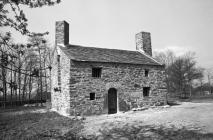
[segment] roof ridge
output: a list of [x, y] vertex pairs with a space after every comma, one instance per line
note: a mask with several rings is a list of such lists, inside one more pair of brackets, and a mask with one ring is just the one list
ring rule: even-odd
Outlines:
[[162, 66], [163, 65], [150, 56], [137, 50], [135, 51], [126, 50], [116, 49], [103, 48], [93, 47], [88, 47], [80, 45], [74, 45], [70, 44], [68, 45], [64, 45], [67, 47], [61, 47], [60, 45], [58, 46], [70, 59], [80, 61], [102, 62], [109, 62], [122, 63], [135, 64], [154, 65]]
[[133, 51], [135, 50], [128, 50], [120, 49], [108, 48], [104, 48], [96, 47], [88, 46], [78, 45], [70, 44], [67, 46], [74, 46], [88, 48], [101, 49], [113, 50], [124, 51], [137, 52], [139, 52], [137, 50]]

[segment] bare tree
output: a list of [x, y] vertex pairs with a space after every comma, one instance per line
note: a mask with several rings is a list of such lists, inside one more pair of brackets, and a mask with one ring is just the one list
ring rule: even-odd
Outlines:
[[200, 68], [196, 66], [196, 62], [194, 59], [194, 54], [190, 52], [188, 52], [183, 56], [179, 57], [170, 67], [170, 77], [172, 82], [174, 86], [174, 89], [179, 92], [181, 96], [185, 97], [189, 94], [190, 97], [192, 94], [192, 84], [193, 80], [198, 79], [202, 77], [203, 77], [203, 73], [201, 69], [202, 68]]
[[[48, 47], [47, 40], [44, 38], [40, 36], [36, 36], [29, 38], [29, 43], [33, 44], [34, 51], [37, 55], [37, 57], [39, 61], [37, 64], [39, 73], [38, 85], [39, 87], [40, 100], [43, 100], [43, 93], [46, 93], [45, 94], [45, 98], [47, 93], [47, 73], [48, 67], [47, 62], [48, 56], [50, 49]], [[43, 87], [46, 87], [45, 90], [45, 92], [44, 91]]]
[[168, 50], [164, 52], [154, 52], [154, 58], [166, 66], [167, 69], [168, 67], [169, 66], [174, 63], [177, 57], [176, 57], [174, 52], [170, 50]]
[[195, 59], [195, 53], [193, 52], [188, 52], [186, 53], [182, 56], [176, 57], [174, 52], [167, 50], [169, 51], [159, 53], [155, 53], [155, 58], [162, 63], [165, 64], [165, 68], [166, 78], [167, 88], [169, 93], [176, 93], [176, 95], [180, 96], [185, 97], [189, 94], [190, 97], [192, 94], [192, 85], [194, 80], [197, 79], [202, 78], [203, 76], [203, 72], [201, 68], [197, 67]]
[[[11, 101], [14, 93], [16, 100], [18, 96], [19, 101], [24, 100], [26, 95], [27, 88], [27, 82], [29, 85], [29, 90], [31, 93], [32, 87], [31, 81], [33, 80], [32, 76], [34, 68], [33, 69], [34, 65], [27, 65], [28, 62], [25, 62], [26, 55], [24, 55], [27, 46], [32, 46], [32, 44], [19, 45], [11, 42], [11, 35], [9, 30], [4, 33], [0, 32], [0, 62], [1, 60], [0, 67], [0, 92], [2, 92], [4, 97], [4, 101], [6, 102], [7, 96], [7, 88], [10, 87], [10, 96]], [[43, 36], [49, 33], [48, 32], [40, 33], [36, 33], [28, 30], [28, 20], [23, 11], [22, 6], [33, 8], [41, 7], [46, 6], [51, 6], [56, 4], [60, 2], [60, 0], [2, 0], [0, 3], [0, 27], [8, 27], [14, 29], [24, 35], [32, 37], [35, 36]], [[1, 49], [6, 46], [6, 50]], [[40, 81], [42, 81], [42, 77], [40, 77]], [[42, 76], [42, 72], [40, 75]], [[12, 51], [12, 56], [11, 54]], [[30, 98], [30, 93], [29, 96]]]
[[[204, 81], [204, 77], [199, 77], [198, 80], [200, 88], [200, 95], [204, 94], [203, 93], [203, 87]], [[200, 69], [203, 74], [204, 70], [205, 69], [200, 68], [202, 69]]]
[[169, 67], [175, 62], [176, 58], [175, 53], [170, 50], [165, 51], [167, 52], [154, 52], [154, 58], [160, 62], [165, 65], [165, 71], [166, 77], [167, 89], [168, 93], [170, 93], [171, 95], [172, 90], [171, 88], [172, 86], [169, 79], [170, 79], [170, 71]]
[[192, 83], [194, 79], [198, 79], [203, 77], [203, 73], [202, 68], [197, 67], [196, 64], [195, 57], [195, 53], [193, 52], [187, 52], [183, 57], [183, 58], [185, 62], [185, 77], [187, 85], [189, 85], [189, 92], [191, 97], [192, 93]]

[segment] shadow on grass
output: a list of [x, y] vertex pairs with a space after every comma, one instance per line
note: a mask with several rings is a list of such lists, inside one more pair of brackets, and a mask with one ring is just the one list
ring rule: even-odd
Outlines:
[[27, 139], [31, 139], [35, 140], [39, 139], [43, 140], [50, 139], [74, 139], [72, 140], [78, 139], [78, 132], [83, 128], [82, 121], [76, 120], [61, 116], [56, 113], [52, 112], [49, 112], [45, 113], [30, 113], [19, 115], [8, 115], [6, 116], [0, 115], [0, 139], [18, 140]]
[[174, 127], [174, 126], [170, 128], [166, 128], [163, 126], [152, 126], [148, 125], [142, 126], [133, 126], [125, 125], [124, 127], [120, 128], [106, 129], [106, 128], [99, 131], [101, 134], [100, 136], [91, 138], [91, 139], [106, 140], [115, 140], [119, 139], [132, 140], [212, 140], [213, 138], [213, 133], [211, 133], [203, 134], [198, 131], [194, 130], [188, 130], [185, 128], [178, 129]]
[[173, 101], [168, 101], [168, 103], [167, 104], [171, 106], [175, 106], [182, 105], [180, 103]]

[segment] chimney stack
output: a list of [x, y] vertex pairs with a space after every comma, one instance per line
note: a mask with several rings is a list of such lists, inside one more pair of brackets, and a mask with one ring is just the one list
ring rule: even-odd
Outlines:
[[139, 32], [141, 33], [137, 33], [135, 37], [137, 38], [135, 38], [136, 40], [136, 50], [140, 50], [140, 51], [144, 52], [149, 55], [152, 56], [152, 52], [151, 39], [151, 34], [148, 32]]
[[65, 21], [56, 21], [55, 28], [56, 28], [55, 35], [55, 41], [56, 45], [59, 44], [68, 45], [69, 43], [69, 24]]

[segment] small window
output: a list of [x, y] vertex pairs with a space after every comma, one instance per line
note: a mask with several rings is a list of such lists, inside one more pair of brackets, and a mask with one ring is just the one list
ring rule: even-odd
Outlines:
[[57, 55], [58, 69], [57, 74], [58, 72], [58, 84], [60, 91], [61, 89], [61, 73], [60, 60], [60, 55]]
[[60, 62], [60, 55], [57, 55], [57, 62]]
[[95, 100], [95, 93], [90, 93], [90, 100]]
[[148, 77], [149, 75], [149, 70], [147, 69], [145, 69], [145, 77]]
[[149, 97], [150, 89], [150, 87], [144, 87], [143, 90], [143, 97]]
[[92, 68], [92, 77], [99, 77], [97, 78], [101, 77], [101, 68]]

